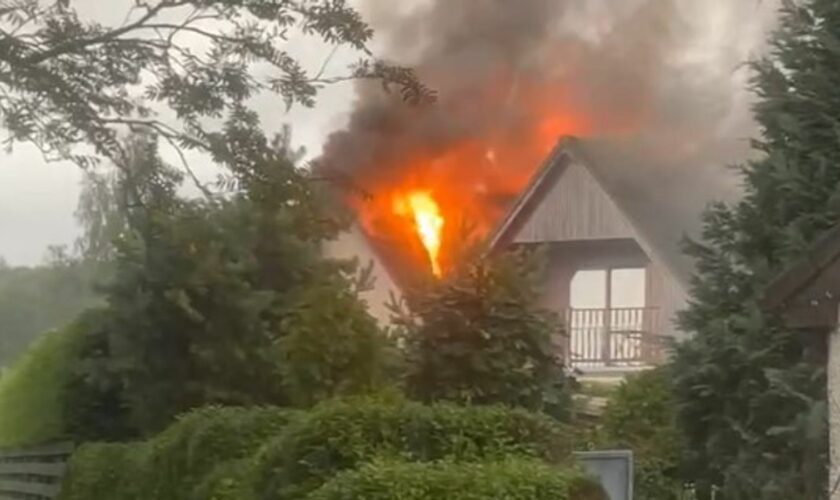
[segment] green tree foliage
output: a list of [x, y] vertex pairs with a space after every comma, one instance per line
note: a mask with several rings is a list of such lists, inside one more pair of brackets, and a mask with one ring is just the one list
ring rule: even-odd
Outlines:
[[[352, 264], [323, 260], [319, 245], [342, 226], [317, 198], [306, 172], [297, 168], [258, 133], [253, 115], [244, 114], [226, 130], [226, 140], [214, 146], [214, 154], [230, 166], [229, 193], [223, 197], [187, 199], [177, 195], [181, 175], [161, 162], [154, 137], [136, 137], [127, 149], [132, 151], [132, 168], [123, 170], [117, 196], [125, 227], [113, 245], [115, 257], [110, 281], [104, 289], [108, 307], [102, 324], [90, 332], [68, 402], [75, 407], [72, 427], [81, 435], [119, 437], [130, 427], [142, 433], [160, 429], [185, 410], [211, 403], [240, 405], [310, 403], [315, 397], [374, 387], [387, 353], [386, 340], [353, 291], [358, 285]], [[304, 344], [311, 336], [314, 343], [332, 338], [343, 342], [312, 357]], [[301, 384], [312, 382], [313, 394], [305, 394]]]
[[54, 252], [52, 257], [44, 265], [28, 268], [0, 266], [0, 368], [9, 366], [33, 342], [49, 330], [62, 327], [72, 321], [82, 310], [97, 304], [94, 286], [98, 278], [96, 268], [84, 262], [62, 257], [59, 252]]
[[524, 251], [496, 256], [472, 258], [442, 280], [432, 282], [408, 295], [408, 309], [398, 315], [396, 323], [407, 353], [406, 387], [410, 395], [426, 402], [442, 400], [474, 404], [506, 404], [546, 412], [558, 417], [565, 416], [569, 408], [563, 366], [555, 342], [563, 333], [556, 316], [540, 308], [535, 286], [538, 261]]
[[772, 55], [755, 64], [756, 75], [753, 84], [759, 98], [755, 110], [762, 134], [753, 144], [760, 157], [741, 168], [746, 196], [735, 206], [715, 205], [706, 214], [702, 240], [688, 246], [697, 263], [690, 307], [682, 317], [682, 325], [696, 336], [679, 348], [674, 367], [680, 419], [695, 459], [691, 469], [707, 494], [710, 483], [722, 487], [725, 499], [812, 499], [822, 497], [825, 487], [825, 379], [823, 365], [803, 334], [785, 328], [759, 306], [764, 287], [826, 229], [840, 221], [840, 148], [837, 137], [840, 114], [840, 64], [840, 4], [830, 0], [810, 0], [801, 6], [785, 1], [779, 32], [772, 38]]
[[682, 500], [684, 491], [683, 472], [681, 462], [686, 451], [682, 437], [676, 424], [676, 407], [673, 394], [673, 380], [669, 367], [646, 371], [628, 378], [609, 398], [598, 433], [597, 443], [601, 448], [630, 449], [634, 454], [634, 482], [635, 494], [640, 498], [655, 500]]
[[[278, 341], [281, 377], [286, 395], [294, 406], [309, 406], [334, 396], [375, 392], [396, 375], [398, 355], [394, 346], [379, 328], [374, 318], [363, 308], [359, 307], [358, 291], [348, 286], [344, 278], [339, 275], [307, 288], [291, 308], [282, 325], [285, 335]], [[363, 277], [360, 285], [367, 285]]]
[[[434, 96], [408, 69], [392, 66], [372, 57], [367, 45], [373, 32], [346, 0], [154, 0], [130, 2], [122, 25], [108, 26], [82, 18], [69, 0], [0, 0], [0, 116], [13, 141], [27, 141], [38, 145], [49, 158], [70, 158], [87, 167], [95, 158], [78, 145], [93, 146], [97, 154], [122, 163], [127, 154], [117, 136], [127, 126], [156, 134], [178, 147], [208, 149], [216, 132], [207, 128], [208, 118], [226, 118], [247, 109], [256, 94], [267, 92], [279, 95], [289, 104], [313, 105], [318, 91], [327, 84], [349, 78], [373, 78], [398, 89], [406, 100], [421, 101]], [[325, 75], [323, 62], [298, 61], [288, 49], [289, 39], [296, 35], [351, 49], [361, 57], [345, 74]], [[154, 112], [161, 107], [171, 108], [178, 120], [162, 119]]]

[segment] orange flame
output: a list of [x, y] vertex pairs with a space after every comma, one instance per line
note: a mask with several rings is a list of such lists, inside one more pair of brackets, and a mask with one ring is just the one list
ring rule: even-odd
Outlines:
[[[458, 264], [460, 248], [480, 242], [493, 230], [561, 137], [566, 135], [591, 136], [596, 130], [610, 132], [625, 124], [615, 117], [602, 124], [600, 118], [588, 116], [563, 89], [537, 84], [526, 86], [520, 82], [520, 97], [512, 108], [514, 117], [502, 119], [497, 123], [440, 141], [435, 135], [429, 140], [427, 131], [395, 131], [395, 143], [400, 151], [398, 155], [383, 154], [382, 159], [372, 156], [371, 175], [364, 177], [364, 188], [372, 194], [370, 198], [350, 197], [365, 232], [387, 245], [394, 245], [404, 264], [429, 261], [434, 274], [439, 277]], [[456, 124], [460, 107], [441, 111], [452, 115]], [[500, 84], [498, 88], [510, 88]]]
[[443, 273], [439, 262], [443, 228], [445, 221], [438, 204], [428, 191], [415, 191], [403, 196], [398, 196], [394, 202], [394, 210], [398, 215], [409, 216], [413, 218], [415, 229], [428, 255], [432, 268], [433, 274], [439, 278]]

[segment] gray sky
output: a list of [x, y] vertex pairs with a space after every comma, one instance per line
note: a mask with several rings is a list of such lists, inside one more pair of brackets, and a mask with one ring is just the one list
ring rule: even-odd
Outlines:
[[[12, 154], [0, 153], [0, 251], [0, 255], [13, 265], [32, 265], [41, 261], [49, 245], [72, 243], [78, 231], [73, 216], [79, 189], [81, 174], [74, 166], [63, 163], [46, 164], [36, 149], [26, 145], [18, 145]], [[774, 3], [765, 1], [753, 9], [744, 9], [745, 0], [676, 0], [685, 6], [686, 14], [692, 20], [685, 28], [692, 31], [694, 41], [683, 56], [700, 62], [710, 71], [731, 72], [733, 97], [747, 96], [743, 89], [747, 72], [729, 66], [733, 53], [746, 57], [753, 53], [763, 38], [772, 17]], [[311, 155], [317, 155], [326, 136], [331, 132], [343, 126], [353, 104], [353, 90], [350, 84], [333, 86], [322, 93], [315, 109], [294, 108], [288, 115], [278, 98], [265, 97], [258, 103], [268, 130], [279, 130], [283, 123], [292, 123], [295, 142], [306, 147]], [[95, 16], [99, 21], [112, 24], [120, 22], [132, 0], [74, 0], [84, 16]], [[293, 51], [313, 69], [319, 67], [330, 50], [322, 45], [297, 41]], [[376, 10], [376, 18], [388, 18], [381, 14], [395, 4], [396, 0], [365, 0], [366, 8]], [[627, 0], [580, 0], [582, 6], [601, 4], [609, 8]], [[340, 54], [331, 63], [337, 74], [348, 57]], [[411, 2], [400, 2], [402, 9]], [[597, 25], [591, 31], [597, 32]]]

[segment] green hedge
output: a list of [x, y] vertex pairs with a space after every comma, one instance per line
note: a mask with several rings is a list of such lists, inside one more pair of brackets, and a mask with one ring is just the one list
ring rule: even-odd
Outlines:
[[191, 500], [258, 500], [255, 488], [254, 461], [250, 457], [242, 459], [225, 462], [213, 468], [195, 488]]
[[[155, 438], [139, 444], [100, 444], [83, 446], [72, 458], [65, 481], [62, 500], [241, 500], [304, 499], [310, 494], [334, 494], [325, 484], [339, 476], [345, 481], [370, 481], [374, 465], [385, 459], [413, 463], [432, 478], [446, 479], [448, 472], [435, 464], [444, 461], [466, 474], [462, 482], [452, 482], [453, 494], [436, 498], [501, 498], [490, 494], [510, 492], [505, 498], [550, 498], [544, 495], [523, 497], [517, 492], [542, 491], [556, 495], [568, 489], [567, 483], [548, 481], [547, 476], [575, 478], [577, 473], [563, 472], [572, 447], [571, 431], [546, 416], [500, 407], [461, 407], [449, 404], [425, 405], [396, 398], [363, 398], [326, 403], [306, 412], [292, 413], [277, 409], [210, 408], [191, 412]], [[463, 497], [458, 492], [470, 490], [469, 481], [482, 482], [485, 476], [501, 478], [494, 488], [481, 490], [485, 496]], [[386, 468], [377, 473], [402, 474], [403, 468]], [[358, 479], [340, 473], [359, 469]], [[601, 497], [553, 496], [561, 500], [565, 498], [586, 499]]]
[[142, 443], [130, 444], [90, 444], [80, 447], [71, 457], [62, 486], [60, 500], [96, 500], [100, 499], [117, 500], [137, 500], [144, 498], [142, 489], [143, 483], [140, 476], [143, 470], [147, 455], [147, 447]]
[[216, 465], [230, 460], [244, 458], [254, 453], [269, 438], [280, 433], [290, 420], [292, 413], [274, 408], [260, 408], [254, 409], [209, 407], [191, 412], [182, 417], [165, 431], [149, 441], [149, 454], [147, 466], [149, 473], [147, 490], [149, 497], [158, 500], [184, 500], [191, 492], [191, 485], [195, 485]]
[[0, 447], [29, 446], [66, 438], [67, 431], [64, 418], [64, 392], [66, 381], [71, 378], [73, 367], [83, 336], [84, 329], [81, 321], [66, 328], [44, 334], [0, 379]]
[[222, 474], [222, 470], [216, 471], [217, 465], [249, 457], [271, 436], [280, 434], [294, 414], [280, 409], [268, 408], [245, 409], [237, 408], [214, 408], [210, 407], [186, 414], [164, 432], [144, 443], [135, 445], [94, 444], [83, 447], [72, 458], [65, 483], [65, 494], [61, 500], [95, 500], [109, 498], [98, 493], [104, 491], [121, 491], [120, 500], [183, 500], [191, 498], [208, 500], [192, 490], [209, 476]]
[[340, 471], [349, 470], [380, 456], [395, 456], [403, 460], [423, 462], [447, 459], [458, 461], [478, 461], [516, 456], [538, 458], [551, 463], [558, 463], [569, 458], [572, 446], [571, 431], [550, 418], [525, 411], [496, 407], [461, 407], [449, 404], [426, 405], [405, 401], [384, 401], [373, 398], [327, 402], [315, 408], [296, 421], [280, 436], [263, 448], [257, 460], [258, 489], [266, 499], [297, 499], [318, 488]]
[[584, 476], [576, 469], [563, 469], [536, 461], [519, 459], [495, 463], [451, 463], [447, 462], [425, 463], [376, 462], [366, 465], [355, 471], [343, 473], [306, 497], [306, 500], [439, 500], [445, 499], [474, 500], [606, 500], [606, 496], [600, 486]]

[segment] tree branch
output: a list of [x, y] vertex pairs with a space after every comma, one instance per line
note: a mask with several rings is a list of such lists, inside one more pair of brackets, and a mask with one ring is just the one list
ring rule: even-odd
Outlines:
[[189, 4], [190, 0], [181, 0], [177, 1], [164, 1], [148, 9], [146, 13], [134, 22], [107, 32], [95, 37], [87, 39], [77, 39], [34, 54], [25, 58], [23, 61], [29, 64], [38, 64], [44, 61], [65, 53], [72, 52], [94, 45], [106, 42], [114, 39], [131, 31], [138, 29], [165, 9], [177, 7]]

